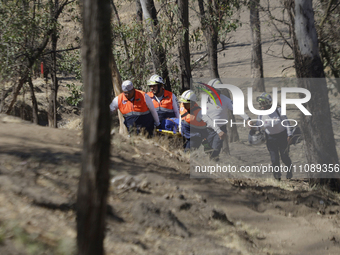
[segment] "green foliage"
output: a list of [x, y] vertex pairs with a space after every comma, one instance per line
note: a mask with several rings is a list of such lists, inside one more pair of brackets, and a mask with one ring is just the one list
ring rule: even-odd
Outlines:
[[[27, 67], [32, 61], [36, 61], [32, 57], [35, 52], [37, 47], [43, 39], [47, 31], [57, 25], [50, 17], [50, 11], [48, 3], [41, 3], [39, 8], [35, 8], [30, 2], [32, 1], [1, 1], [0, 6], [0, 79], [9, 80], [20, 76], [24, 72], [28, 71]], [[28, 5], [24, 5], [25, 2]]]
[[[224, 47], [228, 40], [228, 34], [231, 32], [236, 30], [241, 24], [238, 19], [233, 19], [232, 17], [236, 11], [240, 8], [240, 2], [235, 0], [231, 1], [215, 0], [217, 1], [203, 1], [204, 5], [205, 12], [205, 16], [203, 18], [203, 26], [200, 28], [203, 30], [207, 29], [215, 31], [218, 35], [218, 42]], [[199, 18], [201, 18], [201, 14], [198, 12]]]
[[[123, 80], [128, 79], [132, 80], [136, 87], [145, 91], [149, 91], [149, 87], [145, 85], [147, 81], [153, 73], [152, 57], [149, 49], [150, 45], [145, 27], [137, 21], [135, 17], [132, 16], [128, 22], [120, 24], [115, 19], [112, 26], [114, 46], [113, 47], [113, 51], [118, 68]], [[177, 39], [178, 33], [182, 32], [179, 28], [177, 13], [178, 15], [178, 7], [174, 1], [158, 0], [161, 7], [158, 11], [157, 17], [159, 22], [158, 27], [160, 32], [159, 37], [159, 41], [166, 53], [166, 58], [170, 81], [172, 88], [172, 92], [178, 95], [181, 89], [180, 80], [180, 70], [178, 58], [178, 44]], [[198, 42], [199, 36], [196, 34], [191, 37]], [[119, 7], [117, 4], [117, 10]]]
[[151, 56], [148, 52], [148, 44], [147, 40], [143, 34], [143, 28], [142, 24], [138, 24], [135, 20], [127, 24], [122, 23], [120, 27], [115, 21], [112, 25], [113, 35], [113, 52], [122, 80], [131, 80], [137, 88], [141, 89], [145, 88], [147, 78], [150, 74], [149, 64], [151, 63]]
[[[153, 73], [153, 66], [151, 53], [149, 48], [151, 44], [148, 39], [146, 28], [140, 23], [136, 19], [135, 15], [130, 16], [128, 20], [122, 20], [118, 22], [117, 18], [114, 14], [114, 20], [112, 24], [113, 38], [113, 52], [122, 80], [130, 79], [137, 88], [148, 92], [149, 88], [146, 86], [146, 82]], [[180, 77], [180, 71], [178, 51], [178, 35], [184, 32], [180, 25], [178, 17], [178, 8], [176, 1], [162, 0], [157, 0], [159, 8], [157, 6], [157, 12], [159, 35], [159, 41], [166, 53], [167, 68], [169, 71], [169, 75], [172, 91], [179, 96], [181, 90]], [[218, 31], [218, 41], [224, 46], [228, 39], [228, 33], [236, 29], [240, 24], [238, 20], [231, 19], [231, 17], [239, 7], [238, 1], [216, 1], [217, 6], [211, 6], [209, 15], [206, 15], [206, 24], [211, 24], [210, 27]], [[205, 42], [202, 38], [203, 33], [201, 28], [189, 29], [190, 48], [195, 48], [200, 51]], [[119, 14], [121, 9], [120, 2], [114, 1]], [[190, 2], [192, 10], [198, 6], [194, 6], [198, 2]]]
[[[63, 52], [61, 58], [58, 62], [58, 66], [60, 71], [63, 72], [75, 74], [75, 78], [80, 81], [82, 80], [81, 71], [81, 59], [80, 50], [75, 50], [71, 51], [67, 51]], [[67, 48], [71, 48], [74, 46], [72, 45], [68, 45]]]
[[81, 101], [82, 103], [83, 99], [82, 92], [83, 88], [82, 86], [78, 86], [73, 83], [72, 84], [68, 84], [66, 85], [69, 90], [70, 94], [71, 94], [70, 96], [66, 98], [66, 101], [69, 105], [74, 106], [78, 106]]

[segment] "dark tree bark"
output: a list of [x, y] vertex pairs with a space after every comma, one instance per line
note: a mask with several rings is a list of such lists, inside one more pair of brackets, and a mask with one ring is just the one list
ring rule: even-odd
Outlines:
[[265, 91], [265, 87], [263, 77], [263, 68], [262, 53], [261, 34], [261, 30], [259, 12], [259, 4], [260, 0], [250, 0], [249, 4], [250, 6], [250, 23], [252, 40], [251, 57], [251, 70], [252, 86], [254, 91], [258, 91], [263, 92]]
[[28, 81], [30, 89], [32, 104], [32, 112], [33, 122], [34, 124], [38, 124], [38, 106], [34, 91], [34, 88], [31, 77], [32, 76], [28, 77]]
[[136, 20], [141, 23], [143, 22], [143, 14], [142, 7], [140, 1], [141, 0], [135, 0], [136, 2]]
[[[55, 27], [51, 36], [52, 51], [51, 54], [52, 63], [51, 68], [51, 81], [52, 79], [51, 88], [51, 93], [49, 97], [48, 118], [49, 127], [52, 127], [57, 128], [57, 96], [58, 88], [57, 67], [57, 58], [56, 54], [57, 48], [57, 43], [58, 39], [57, 32], [57, 28]], [[54, 10], [57, 10], [59, 5], [58, 0], [55, 0], [54, 4], [54, 8], [52, 7], [51, 6], [51, 11], [52, 15], [50, 16], [53, 16]]]
[[[219, 26], [214, 22], [208, 22], [208, 18], [206, 14], [204, 6], [204, 0], [198, 0], [198, 4], [200, 12], [200, 19], [203, 32], [205, 38], [207, 43], [207, 50], [208, 54], [210, 75], [212, 79], [216, 78], [220, 78], [218, 71], [217, 54], [218, 34], [218, 30], [216, 26]], [[228, 136], [230, 142], [235, 142], [239, 140], [239, 136], [238, 134], [236, 124], [231, 127], [228, 125]], [[212, 16], [214, 15], [214, 9], [218, 8], [219, 1], [208, 0], [207, 7], [208, 5], [208, 13], [207, 15]], [[228, 137], [226, 139], [223, 151], [227, 152], [229, 155], [229, 145], [226, 144]], [[228, 116], [236, 123], [235, 117], [232, 112], [233, 111], [228, 111]], [[226, 96], [230, 98], [229, 90], [225, 92]]]
[[150, 48], [153, 61], [153, 65], [154, 73], [161, 75], [165, 82], [165, 89], [171, 91], [172, 89], [170, 83], [169, 74], [167, 66], [166, 53], [160, 41], [160, 30], [158, 24], [157, 14], [155, 6], [153, 0], [140, 0], [142, 7], [144, 18], [146, 22], [147, 26], [148, 33], [150, 37]]
[[[140, 34], [142, 37], [144, 32], [143, 23], [143, 13], [142, 6], [140, 0], [135, 0], [136, 2], [136, 19], [138, 25], [139, 23], [141, 30], [140, 29]], [[143, 70], [143, 66], [145, 63], [145, 58], [146, 60], [145, 53], [147, 52], [140, 52], [141, 56], [139, 61], [134, 60], [135, 72], [136, 73], [138, 77], [143, 77], [143, 75], [141, 72], [142, 68]], [[139, 38], [135, 38], [135, 44], [137, 44], [137, 46], [140, 42], [139, 43], [140, 38], [138, 37]]]
[[[217, 52], [218, 36], [218, 31], [216, 27], [218, 25], [213, 22], [207, 22], [208, 18], [207, 19], [203, 0], [200, 0], [198, 1], [200, 13], [200, 20], [204, 35], [206, 39], [207, 46], [207, 50], [209, 62], [210, 74], [211, 78], [220, 78], [218, 70]], [[228, 128], [228, 136], [230, 142], [234, 142], [239, 140], [239, 136], [238, 134], [236, 124], [231, 127], [228, 125], [227, 130]], [[208, 15], [214, 15], [214, 11], [213, 8], [218, 8], [218, 6], [212, 4], [217, 4], [217, 2], [210, 0], [208, 0]], [[229, 154], [229, 147], [227, 143], [227, 137], [224, 143], [224, 151]], [[228, 114], [229, 118], [236, 122], [235, 117], [232, 112], [228, 110]], [[229, 90], [225, 92], [226, 96], [230, 98]]]
[[[308, 89], [311, 94], [311, 100], [305, 104], [307, 110], [313, 115], [309, 116], [302, 115], [301, 121], [301, 125], [306, 145], [306, 155], [309, 164], [338, 164], [339, 162], [336, 150], [333, 130], [331, 120], [328, 94], [323, 65], [319, 53], [318, 44], [318, 40], [314, 22], [314, 15], [312, 5], [312, 1], [304, 0], [288, 0], [285, 4], [288, 10], [293, 28], [293, 45], [295, 61], [296, 74], [298, 78], [315, 78], [313, 79], [300, 79], [299, 86]], [[327, 186], [333, 190], [340, 191], [340, 184], [337, 178], [320, 178], [316, 175], [314, 179], [310, 179], [312, 184], [319, 184]]]
[[[57, 58], [56, 54], [57, 48], [57, 42], [58, 40], [56, 23], [57, 21], [56, 19], [54, 20], [55, 24], [51, 37], [52, 50], [51, 57], [52, 61], [51, 74], [51, 78], [52, 82], [51, 87], [51, 93], [49, 97], [48, 118], [49, 127], [52, 127], [57, 128], [57, 96], [58, 88], [57, 67], [57, 62], [56, 58]], [[54, 4], [52, 0], [51, 3], [51, 17], [55, 17], [54, 12], [58, 10], [59, 6], [59, 0], [54, 0]]]
[[[207, 49], [209, 65], [210, 74], [211, 78], [220, 78], [218, 70], [218, 59], [217, 55], [218, 35], [218, 30], [216, 26], [218, 26], [219, 25], [214, 22], [207, 22], [208, 18], [206, 16], [206, 12], [204, 6], [204, 0], [198, 0], [199, 7], [200, 13], [200, 20], [204, 35], [207, 45]], [[219, 1], [215, 1], [209, 0], [207, 2], [208, 11], [208, 15], [213, 16], [214, 14], [214, 7], [219, 8], [217, 6], [213, 6], [213, 4], [215, 4]]]
[[189, 15], [188, 0], [178, 0], [179, 21], [180, 21], [181, 28], [179, 32], [179, 39], [178, 37], [179, 45], [178, 47], [179, 49], [180, 66], [181, 72], [181, 79], [182, 93], [186, 90], [190, 89], [190, 81], [192, 77], [191, 72], [190, 60], [189, 39]]
[[[217, 29], [218, 24], [215, 22], [207, 22], [208, 20], [207, 14], [208, 15], [213, 18], [215, 10], [219, 9], [218, 8], [219, 1], [208, 0], [207, 7], [208, 5], [208, 13], [206, 14], [204, 6], [204, 0], [198, 0], [199, 7], [200, 13], [200, 20], [204, 35], [206, 39], [208, 56], [209, 61], [210, 75], [212, 79], [216, 78], [220, 78], [218, 70], [217, 43], [218, 45], [218, 27]], [[228, 134], [229, 142], [235, 142], [239, 140], [239, 137], [236, 125], [233, 125], [231, 128], [229, 124], [227, 127], [228, 131]], [[235, 124], [236, 121], [235, 117], [232, 112], [233, 111], [228, 110], [229, 121], [232, 119]], [[229, 154], [229, 146], [225, 143], [228, 141], [225, 141], [223, 150]], [[230, 98], [229, 91], [225, 91], [225, 95]]]
[[112, 51], [110, 22], [111, 16], [110, 0], [83, 0], [83, 38], [82, 53], [83, 75], [85, 91], [84, 105], [84, 120], [83, 131], [84, 135], [81, 176], [79, 182], [77, 204], [77, 236], [78, 254], [85, 255], [104, 255], [104, 250], [103, 246], [106, 214], [107, 198], [109, 183], [110, 129], [110, 114], [109, 105], [111, 101], [110, 97], [112, 90], [112, 80], [110, 64], [110, 54], [107, 53]]

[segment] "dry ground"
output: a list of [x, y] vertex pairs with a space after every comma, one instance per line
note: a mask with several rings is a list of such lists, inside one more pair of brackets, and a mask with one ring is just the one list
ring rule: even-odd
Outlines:
[[[179, 150], [168, 152], [166, 139], [155, 139], [149, 140], [142, 137], [125, 138], [115, 133], [112, 138], [112, 151], [110, 171], [112, 175], [111, 185], [108, 202], [108, 223], [105, 242], [106, 254], [338, 254], [340, 249], [339, 208], [339, 196], [319, 189], [311, 189], [305, 181], [296, 179], [278, 182], [271, 179], [192, 179], [189, 174], [189, 157]], [[39, 127], [15, 118], [1, 115], [0, 130], [0, 204], [1, 254], [73, 254], [75, 238], [75, 208], [76, 194], [81, 158], [81, 132], [72, 130]], [[238, 159], [237, 152], [240, 145], [245, 157], [255, 154], [254, 149], [240, 143], [235, 146], [231, 145], [230, 161]], [[263, 154], [263, 163], [269, 159]]]

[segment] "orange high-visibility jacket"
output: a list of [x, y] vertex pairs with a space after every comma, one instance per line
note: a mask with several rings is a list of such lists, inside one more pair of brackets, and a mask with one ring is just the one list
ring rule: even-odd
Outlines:
[[146, 104], [144, 92], [143, 92], [139, 90], [135, 90], [135, 94], [134, 99], [133, 101], [128, 100], [124, 94], [125, 93], [121, 93], [118, 97], [118, 105], [119, 109], [123, 115], [124, 117], [141, 115], [145, 115], [149, 113], [150, 113], [149, 109]]
[[182, 136], [186, 138], [186, 139], [190, 139], [193, 137], [201, 137], [201, 138], [206, 136], [206, 124], [203, 120], [201, 121], [197, 121], [197, 116], [201, 108], [195, 103], [193, 107], [191, 107], [190, 113], [184, 108], [184, 104], [182, 103], [181, 102], [180, 109], [180, 113], [182, 121], [181, 122], [181, 130]]
[[157, 100], [153, 92], [148, 92], [147, 95], [151, 98], [158, 115], [160, 119], [160, 121], [161, 123], [163, 119], [169, 118], [176, 117], [175, 113], [173, 109], [173, 96], [172, 92], [165, 90], [164, 89], [164, 94], [162, 99], [159, 103]]
[[182, 121], [184, 121], [191, 126], [198, 127], [205, 127], [206, 125], [206, 124], [203, 120], [199, 121], [197, 121], [196, 117], [199, 112], [201, 109], [195, 102], [194, 106], [191, 109], [191, 113], [188, 112], [184, 107], [183, 103], [181, 103], [180, 108], [180, 113]]
[[153, 130], [154, 126], [154, 120], [152, 115], [146, 103], [145, 98], [145, 93], [139, 90], [135, 90], [135, 95], [132, 101], [128, 100], [123, 93], [118, 96], [118, 107], [124, 117], [124, 123], [130, 132], [131, 127], [141, 128], [145, 128], [150, 134]]

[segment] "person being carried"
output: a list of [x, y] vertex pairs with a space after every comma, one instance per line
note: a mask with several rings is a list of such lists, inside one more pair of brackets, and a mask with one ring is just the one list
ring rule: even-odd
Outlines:
[[154, 106], [157, 112], [161, 125], [161, 129], [165, 129], [165, 123], [166, 119], [171, 118], [175, 118], [180, 119], [177, 97], [173, 93], [164, 89], [164, 81], [162, 77], [156, 74], [155, 74], [147, 81], [147, 85], [149, 86], [151, 91], [146, 94], [152, 99], [152, 101]]
[[[208, 98], [207, 103], [207, 114], [203, 116], [203, 120], [207, 123], [208, 128], [207, 129], [208, 134], [207, 141], [212, 149], [210, 153], [210, 158], [217, 160], [219, 159], [219, 155], [223, 145], [223, 141], [227, 133], [227, 124], [220, 125], [214, 125], [213, 119], [218, 119], [229, 120], [228, 115], [228, 109], [233, 112], [233, 104], [231, 99], [221, 93], [220, 89], [216, 88], [216, 85], [222, 84], [220, 80], [216, 78], [209, 81], [208, 84], [214, 88], [218, 94], [221, 100], [222, 105], [219, 100], [216, 100], [216, 105], [212, 102], [210, 98]], [[246, 114], [240, 116], [246, 121], [250, 120], [249, 116]]]
[[[285, 121], [287, 127], [282, 126], [281, 122], [288, 119], [285, 115], [281, 115], [281, 109], [279, 106], [274, 112], [268, 115], [259, 116], [255, 126], [261, 126], [262, 124], [265, 132], [266, 141], [266, 145], [270, 155], [273, 168], [280, 169], [280, 156], [283, 163], [287, 166], [290, 171], [287, 172], [286, 176], [287, 180], [292, 178], [292, 173], [291, 168], [292, 162], [289, 156], [289, 146], [292, 135], [291, 131], [289, 127], [289, 121]], [[272, 106], [272, 99], [269, 94], [264, 92], [256, 99], [260, 105], [260, 110], [269, 110]], [[275, 179], [281, 180], [281, 171], [274, 171], [273, 174]], [[262, 129], [254, 127], [251, 129]]]
[[160, 125], [158, 116], [152, 101], [149, 96], [142, 91], [135, 89], [132, 82], [129, 80], [127, 80], [122, 83], [122, 89], [123, 93], [115, 97], [110, 105], [110, 111], [114, 113], [118, 108], [123, 115], [124, 119], [124, 123], [128, 130], [131, 135], [135, 128], [137, 135], [141, 130], [143, 128], [148, 132], [149, 136], [153, 135], [154, 126], [158, 126]]
[[192, 90], [186, 90], [181, 96], [179, 101], [181, 102], [180, 107], [181, 123], [180, 121], [179, 129], [185, 141], [184, 146], [185, 151], [188, 151], [190, 149], [197, 149], [201, 145], [202, 141], [207, 135], [206, 128], [206, 123], [202, 119], [201, 108], [197, 105], [196, 100], [196, 96]]

